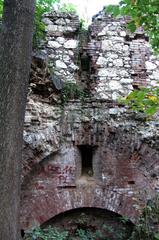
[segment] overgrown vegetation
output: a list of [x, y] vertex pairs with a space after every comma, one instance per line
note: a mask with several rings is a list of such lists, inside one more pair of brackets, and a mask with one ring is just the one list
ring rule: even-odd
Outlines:
[[125, 98], [119, 100], [119, 103], [125, 104], [131, 108], [133, 110], [138, 112], [142, 112], [146, 114], [148, 116], [146, 117], [151, 117], [152, 115], [156, 113], [159, 108], [159, 88], [155, 87], [153, 88], [143, 88], [139, 90], [135, 90], [132, 92]]
[[47, 229], [43, 229], [39, 228], [34, 229], [32, 232], [26, 234], [25, 240], [30, 240], [34, 239], [43, 240], [63, 240], [67, 239], [68, 233], [68, 231], [59, 231], [55, 228], [49, 227]]
[[145, 208], [144, 209], [142, 214], [140, 218], [130, 239], [131, 240], [159, 240], [159, 195], [157, 195], [153, 200], [149, 200]]
[[78, 85], [76, 83], [70, 82], [68, 82], [64, 84], [64, 87], [62, 91], [62, 102], [63, 104], [69, 101], [70, 100], [75, 99], [79, 99], [83, 101], [88, 95], [89, 94]]
[[37, 0], [36, 4], [35, 17], [35, 26], [33, 38], [33, 47], [37, 47], [39, 44], [41, 40], [45, 38], [45, 25], [42, 21], [42, 17], [44, 13], [51, 11], [53, 9], [53, 5], [57, 2], [61, 1], [59, 0]]
[[69, 231], [61, 230], [56, 229], [58, 228], [52, 228], [50, 225], [49, 227], [45, 229], [37, 228], [35, 229], [31, 232], [26, 234], [25, 240], [30, 240], [34, 239], [43, 240], [51, 240], [55, 239], [56, 240], [113, 240], [111, 239], [118, 240], [122, 240], [126, 239], [127, 235], [126, 231], [124, 232], [125, 229], [120, 229], [116, 230], [111, 226], [103, 225], [102, 229], [100, 230], [98, 230], [94, 228], [87, 228], [87, 226], [80, 228], [73, 229]]

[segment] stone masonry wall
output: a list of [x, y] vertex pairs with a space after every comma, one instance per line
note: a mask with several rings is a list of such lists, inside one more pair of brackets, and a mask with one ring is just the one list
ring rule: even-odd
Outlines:
[[[115, 20], [103, 14], [97, 16], [90, 27], [88, 37], [85, 33], [84, 42], [81, 38], [80, 25], [77, 15], [69, 14], [63, 14], [53, 12], [44, 16], [44, 21], [46, 25], [46, 40], [39, 46], [39, 50], [33, 53], [32, 67], [25, 121], [22, 180], [21, 223], [23, 229], [28, 229], [43, 224], [59, 214], [69, 210], [87, 207], [105, 209], [127, 217], [135, 222], [147, 200], [159, 191], [159, 133], [159, 122], [155, 118], [150, 121], [145, 121], [145, 116], [141, 113], [136, 113], [118, 105], [116, 100], [120, 96], [125, 96], [131, 91], [138, 86], [157, 84], [159, 68], [159, 60], [153, 56], [144, 33], [140, 30], [133, 35], [127, 32], [125, 26], [125, 19], [119, 19]], [[82, 87], [86, 87], [90, 94], [84, 99], [71, 99], [67, 102], [62, 102], [61, 97], [66, 82], [73, 82]]]
[[123, 18], [113, 19], [113, 22], [111, 16], [105, 16], [104, 13], [100, 14], [95, 18], [93, 23], [90, 27], [90, 41], [88, 44], [88, 51], [91, 57], [92, 62], [91, 64], [92, 68], [91, 71], [92, 91], [96, 98], [110, 100], [117, 100], [121, 96], [126, 96], [135, 88], [148, 85], [153, 86], [158, 85], [159, 75], [159, 60], [153, 55], [149, 45], [147, 36], [144, 33], [142, 29], [138, 29], [134, 34], [130, 33], [126, 30], [126, 23], [128, 20]]
[[77, 66], [79, 41], [77, 32], [79, 31], [80, 24], [79, 20], [77, 16], [71, 14], [66, 16], [66, 18], [64, 14], [50, 14], [46, 15], [45, 14], [44, 23], [46, 24], [47, 38], [47, 45], [44, 45], [44, 47], [47, 47], [47, 52], [49, 60], [49, 66], [51, 70], [52, 79], [55, 85], [55, 86], [59, 84], [58, 81], [60, 81], [64, 82], [68, 80], [72, 82], [76, 82], [77, 80], [77, 74], [79, 67]]

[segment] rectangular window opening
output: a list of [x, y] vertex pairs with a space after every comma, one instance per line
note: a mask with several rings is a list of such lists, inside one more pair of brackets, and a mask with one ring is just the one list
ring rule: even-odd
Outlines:
[[80, 145], [79, 148], [81, 155], [81, 176], [86, 176], [93, 177], [93, 157], [94, 147], [89, 145]]

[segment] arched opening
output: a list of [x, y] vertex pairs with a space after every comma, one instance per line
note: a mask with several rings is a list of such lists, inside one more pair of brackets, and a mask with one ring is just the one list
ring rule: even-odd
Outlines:
[[105, 239], [114, 240], [127, 240], [131, 235], [134, 225], [131, 221], [124, 217], [118, 214], [108, 210], [99, 208], [78, 208], [61, 213], [43, 224], [41, 228], [46, 228], [49, 226], [55, 227], [60, 231], [68, 231], [70, 239], [81, 239], [80, 236], [86, 237], [83, 239], [97, 239], [101, 240]]

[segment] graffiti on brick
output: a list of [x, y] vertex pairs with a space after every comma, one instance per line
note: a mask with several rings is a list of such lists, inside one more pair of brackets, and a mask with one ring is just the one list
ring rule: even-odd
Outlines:
[[44, 167], [45, 172], [50, 174], [54, 176], [56, 178], [59, 185], [68, 184], [69, 184], [73, 181], [75, 177], [74, 178], [75, 172], [75, 166], [68, 165], [64, 166], [63, 166], [48, 164], [48, 165]]

